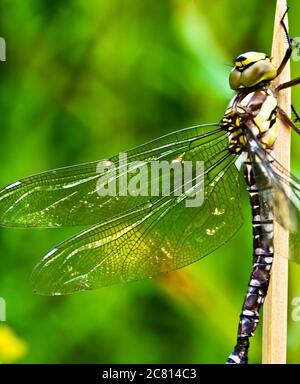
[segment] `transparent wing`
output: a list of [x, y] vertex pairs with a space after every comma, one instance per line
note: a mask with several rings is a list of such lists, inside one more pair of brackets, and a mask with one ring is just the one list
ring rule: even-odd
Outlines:
[[[132, 208], [148, 201], [148, 196], [99, 196], [98, 192], [99, 182], [108, 174], [109, 170], [99, 171], [99, 161], [89, 163], [52, 170], [25, 178], [9, 185], [0, 192], [0, 225], [14, 227], [52, 227], [61, 226], [92, 225]], [[166, 160], [170, 161], [178, 159], [183, 161], [195, 158], [205, 161], [219, 149], [227, 145], [227, 135], [215, 124], [187, 128], [167, 135], [135, 148], [127, 152], [127, 162], [142, 161], [147, 166], [154, 160]], [[110, 176], [110, 180], [115, 179], [120, 183], [120, 176], [125, 173], [125, 167], [119, 156], [108, 159], [115, 165], [116, 175]]]
[[289, 241], [290, 244], [289, 255], [280, 255], [285, 257], [289, 256], [290, 259], [300, 263], [300, 180], [291, 174], [270, 154], [265, 152], [258, 142], [253, 139], [248, 137], [251, 161], [253, 165], [253, 170], [255, 178], [260, 190], [260, 194], [261, 204], [263, 208], [263, 215], [266, 215], [269, 210], [273, 211], [274, 218], [278, 223], [290, 232]]
[[[234, 164], [235, 156], [224, 150], [227, 144], [227, 138], [214, 146], [204, 146], [193, 154], [195, 159], [206, 157], [205, 169], [203, 175], [205, 180], [197, 175], [193, 178], [194, 186], [201, 186], [204, 196], [203, 204], [199, 207], [186, 207], [189, 194], [183, 193], [178, 196], [153, 198], [121, 214], [106, 220], [76, 235], [58, 246], [48, 253], [36, 267], [32, 276], [32, 284], [36, 292], [48, 295], [72, 293], [76, 291], [94, 289], [112, 284], [150, 278], [164, 272], [180, 268], [204, 257], [229, 240], [238, 229], [242, 222], [237, 169]], [[204, 149], [208, 154], [203, 154]]]

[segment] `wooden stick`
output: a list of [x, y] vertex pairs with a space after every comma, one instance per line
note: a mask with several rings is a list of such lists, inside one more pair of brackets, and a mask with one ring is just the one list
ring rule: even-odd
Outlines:
[[[270, 285], [264, 309], [263, 338], [263, 363], [268, 364], [286, 364], [287, 323], [288, 287], [288, 254], [289, 250], [288, 237], [288, 232], [279, 225], [275, 223], [274, 232], [274, 248], [275, 254]], [[277, 67], [281, 61], [287, 48], [287, 41], [280, 21], [287, 8], [286, 0], [277, 0], [274, 28], [272, 52], [273, 60]], [[274, 149], [276, 158], [288, 171], [290, 168], [290, 128], [280, 122], [279, 134]], [[290, 116], [291, 103], [290, 88], [279, 92], [278, 103], [283, 110]], [[284, 70], [276, 80], [276, 84], [280, 84], [290, 80], [290, 66], [288, 62]], [[287, 15], [284, 20], [287, 27], [288, 27]], [[279, 255], [286, 257], [278, 257]]]

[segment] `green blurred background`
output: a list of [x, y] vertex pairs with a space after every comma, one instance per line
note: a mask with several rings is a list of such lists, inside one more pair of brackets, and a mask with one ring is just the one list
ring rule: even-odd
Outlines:
[[[227, 80], [232, 58], [248, 50], [271, 51], [271, 45], [275, 1], [262, 2], [258, 0], [164, 0], [159, 2], [147, 0], [55, 0], [1, 0], [0, 34], [7, 42], [7, 61], [0, 64], [1, 149], [0, 154], [1, 166], [0, 181], [3, 186], [22, 177], [48, 169], [104, 158], [171, 131], [196, 124], [219, 121], [231, 95]], [[200, 262], [156, 280], [109, 287], [97, 291], [81, 293], [65, 297], [40, 297], [31, 292], [28, 280], [33, 267], [48, 250], [78, 230], [65, 228], [44, 230], [0, 229], [0, 296], [6, 299], [7, 322], [0, 325], [0, 361], [26, 363], [224, 363], [234, 344], [239, 314], [250, 272], [252, 247], [248, 200], [244, 194], [245, 225], [228, 244]], [[292, 321], [292, 300], [300, 295], [300, 266], [291, 263], [290, 273], [288, 359], [290, 363], [300, 363], [300, 321]], [[290, 29], [293, 36], [300, 36], [300, 2], [290, 1]], [[261, 362], [261, 326], [251, 343], [250, 362]], [[300, 175], [300, 139], [293, 136], [293, 161], [295, 174]], [[300, 109], [300, 92], [294, 89], [293, 103]], [[293, 74], [300, 75], [300, 62], [292, 62]]]

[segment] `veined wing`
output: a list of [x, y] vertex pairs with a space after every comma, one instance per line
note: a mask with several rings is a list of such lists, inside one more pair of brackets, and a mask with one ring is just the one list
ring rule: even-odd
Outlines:
[[266, 215], [268, 211], [273, 212], [274, 218], [278, 223], [290, 232], [289, 239], [289, 255], [280, 255], [285, 257], [289, 256], [290, 259], [300, 263], [300, 180], [289, 172], [270, 154], [266, 153], [257, 140], [253, 137], [248, 136], [249, 153], [253, 167], [255, 178], [260, 190], [260, 197], [263, 214]]
[[[97, 223], [148, 201], [148, 196], [98, 196], [98, 182], [109, 171], [99, 171], [99, 161], [52, 170], [25, 178], [9, 185], [0, 192], [0, 225], [14, 227], [47, 227], [89, 225]], [[192, 127], [171, 133], [130, 150], [127, 154], [127, 162], [142, 161], [147, 167], [153, 160], [165, 160], [170, 161], [178, 159], [182, 161], [194, 159], [206, 161], [216, 152], [227, 145], [227, 134], [219, 128], [217, 123]], [[124, 164], [120, 163], [119, 156], [109, 159], [116, 167], [117, 175], [112, 177], [119, 181], [122, 174], [126, 173]]]
[[[223, 148], [217, 150], [210, 147], [211, 153], [205, 164], [204, 174], [193, 176], [194, 187], [200, 186], [204, 194], [203, 204], [199, 207], [186, 207], [188, 193], [183, 193], [178, 196], [155, 197], [121, 214], [106, 220], [72, 237], [49, 252], [36, 267], [32, 276], [32, 282], [34, 289], [37, 293], [49, 295], [71, 293], [76, 291], [93, 289], [117, 283], [133, 281], [152, 277], [161, 273], [177, 269], [196, 261], [210, 253], [230, 239], [240, 226], [242, 222], [238, 180], [239, 175], [234, 163], [236, 157]], [[201, 156], [201, 152], [196, 153]]]

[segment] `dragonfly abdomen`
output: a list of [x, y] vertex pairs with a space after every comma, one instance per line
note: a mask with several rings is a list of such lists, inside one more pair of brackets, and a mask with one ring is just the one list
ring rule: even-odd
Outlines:
[[[253, 245], [253, 261], [251, 274], [246, 296], [243, 305], [238, 330], [238, 340], [234, 350], [228, 359], [228, 363], [247, 363], [248, 357], [249, 337], [253, 336], [256, 328], [259, 323], [259, 311], [263, 303], [266, 296], [269, 284], [270, 276], [274, 253], [273, 246], [273, 232], [274, 228], [272, 211], [265, 209], [263, 191], [260, 191], [256, 183], [255, 174], [250, 159], [245, 162], [245, 178], [249, 194], [252, 213]], [[265, 188], [272, 188], [267, 186]]]

